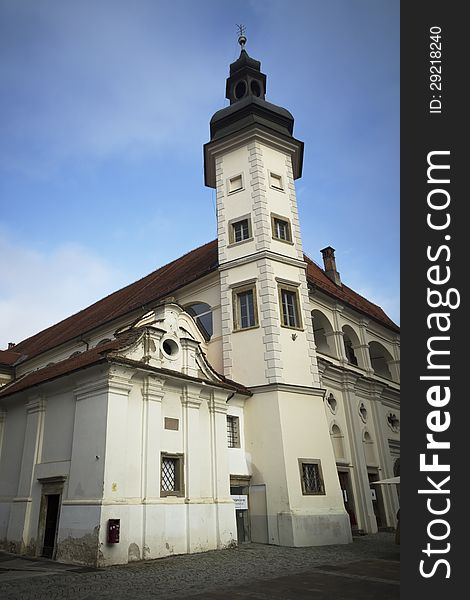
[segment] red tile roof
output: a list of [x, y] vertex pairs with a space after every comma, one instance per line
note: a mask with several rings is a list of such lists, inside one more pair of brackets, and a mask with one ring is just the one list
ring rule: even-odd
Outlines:
[[[119, 335], [118, 338], [46, 367], [30, 372], [6, 385], [0, 389], [0, 399], [35, 386], [101, 363], [118, 363], [141, 368], [154, 372], [166, 374], [194, 381], [199, 379], [172, 370], [153, 367], [141, 362], [124, 358], [116, 354], [116, 351], [127, 347], [141, 335], [142, 331], [137, 329]], [[251, 395], [250, 391], [243, 385], [228, 379], [214, 371], [217, 377], [221, 377], [221, 382], [213, 384], [247, 395]]]
[[[142, 307], [142, 312], [146, 311], [149, 305], [170, 295], [180, 288], [216, 270], [218, 265], [217, 239], [190, 252], [139, 280], [115, 292], [77, 313], [25, 340], [15, 345], [14, 354], [30, 358], [89, 332], [95, 328]], [[387, 316], [381, 308], [367, 300], [346, 286], [338, 287], [326, 276], [321, 268], [304, 255], [307, 266], [307, 280], [325, 293], [360, 312], [366, 316], [391, 329], [398, 332], [398, 328]], [[5, 355], [10, 351], [1, 351]]]
[[399, 328], [386, 314], [380, 306], [374, 304], [344, 284], [341, 287], [336, 285], [333, 281], [329, 279], [323, 270], [311, 260], [308, 256], [304, 255], [305, 262], [307, 263], [307, 279], [309, 283], [314, 285], [322, 292], [355, 309], [366, 316], [399, 333]]
[[1, 366], [5, 365], [10, 366], [12, 365], [22, 357], [22, 354], [11, 350], [0, 350], [0, 364]]

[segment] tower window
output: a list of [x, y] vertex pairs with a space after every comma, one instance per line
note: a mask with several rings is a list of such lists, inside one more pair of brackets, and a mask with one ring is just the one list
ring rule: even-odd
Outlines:
[[297, 288], [290, 288], [282, 287], [279, 289], [281, 312], [281, 322], [284, 327], [299, 329], [301, 328], [301, 323]]
[[240, 448], [239, 423], [239, 418], [235, 416], [227, 415], [227, 440], [229, 448]]
[[250, 285], [235, 289], [233, 293], [234, 319], [234, 329], [235, 331], [259, 326], [258, 325], [256, 294], [256, 289], [254, 285]]
[[250, 85], [252, 94], [255, 96], [259, 97], [261, 94], [261, 90], [260, 86], [258, 82], [254, 80], [252, 80]]
[[274, 173], [273, 172], [269, 172], [269, 179], [270, 187], [271, 187], [277, 190], [284, 190], [283, 182], [282, 180], [282, 176]]
[[272, 235], [274, 239], [285, 242], [292, 243], [292, 240], [290, 222], [286, 219], [282, 218], [275, 215], [272, 215], [271, 219], [272, 223]]
[[298, 459], [299, 463], [300, 474], [302, 491], [303, 495], [325, 495], [325, 490], [321, 466], [321, 461], [316, 459]]
[[246, 93], [247, 88], [246, 83], [244, 80], [240, 80], [235, 86], [235, 90], [234, 91], [236, 99], [241, 99]]
[[237, 192], [243, 189], [243, 181], [241, 173], [228, 179], [227, 183], [228, 193], [230, 194], [236, 192]]
[[251, 228], [251, 219], [247, 217], [243, 218], [229, 222], [229, 244], [238, 243], [246, 240], [251, 239], [252, 235]]

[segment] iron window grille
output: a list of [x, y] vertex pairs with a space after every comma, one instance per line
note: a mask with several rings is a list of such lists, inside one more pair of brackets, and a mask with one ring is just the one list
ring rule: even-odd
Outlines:
[[239, 417], [227, 415], [227, 440], [229, 448], [240, 448], [239, 423]]
[[301, 478], [302, 491], [303, 495], [325, 495], [325, 490], [320, 461], [315, 459], [299, 459], [300, 474]]
[[183, 455], [175, 455], [161, 454], [161, 496], [170, 496], [168, 495], [180, 496], [184, 496], [183, 477]]

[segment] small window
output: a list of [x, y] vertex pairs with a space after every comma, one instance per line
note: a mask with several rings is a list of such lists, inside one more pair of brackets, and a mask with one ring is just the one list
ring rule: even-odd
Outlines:
[[249, 239], [252, 237], [251, 228], [251, 222], [250, 218], [246, 217], [239, 220], [229, 222], [229, 244], [238, 243]]
[[228, 179], [228, 193], [233, 193], [239, 191], [243, 189], [243, 185], [242, 176], [241, 174], [238, 175]]
[[290, 243], [292, 242], [290, 222], [286, 219], [273, 215], [272, 216], [272, 237], [277, 240]]
[[254, 285], [235, 289], [233, 293], [234, 317], [234, 330], [239, 330], [246, 329], [258, 326], [256, 295], [256, 289]]
[[301, 483], [302, 491], [303, 495], [325, 495], [325, 490], [321, 467], [321, 461], [316, 459], [299, 459], [299, 464]]
[[280, 175], [270, 172], [269, 174], [269, 178], [270, 186], [271, 187], [277, 190], [284, 190], [282, 178]]
[[227, 415], [227, 439], [229, 448], [240, 448], [239, 423], [239, 418], [235, 416]]
[[287, 288], [281, 287], [279, 292], [280, 294], [281, 316], [281, 322], [284, 327], [299, 329], [301, 328], [300, 309], [299, 311], [298, 293], [296, 289], [292, 288]]
[[212, 310], [211, 306], [206, 303], [199, 302], [201, 303], [194, 303], [186, 307], [185, 309], [194, 319], [198, 327], [207, 341], [210, 339], [213, 333], [213, 325]]
[[161, 496], [184, 496], [183, 458], [183, 455], [179, 454], [166, 454], [162, 453], [161, 458]]

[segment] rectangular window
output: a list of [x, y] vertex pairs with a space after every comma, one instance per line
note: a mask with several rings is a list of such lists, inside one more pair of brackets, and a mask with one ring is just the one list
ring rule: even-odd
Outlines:
[[242, 219], [235, 221], [229, 223], [229, 243], [237, 243], [251, 238], [251, 222], [249, 218], [242, 218]]
[[272, 236], [274, 239], [290, 243], [292, 242], [291, 228], [290, 223], [287, 219], [282, 218], [272, 214], [271, 220], [272, 224]]
[[258, 326], [256, 295], [256, 289], [254, 285], [250, 285], [235, 289], [233, 293], [234, 317], [234, 330], [238, 330], [250, 328]]
[[325, 490], [321, 467], [321, 461], [316, 459], [299, 459], [299, 465], [302, 491], [303, 495], [325, 495]]
[[184, 496], [183, 460], [183, 454], [166, 454], [162, 453], [161, 458], [161, 496]]
[[269, 178], [270, 186], [275, 189], [278, 190], [282, 190], [284, 189], [281, 176], [272, 172], [269, 173]]
[[239, 425], [239, 418], [235, 416], [227, 415], [227, 439], [229, 448], [240, 448]]
[[243, 189], [243, 185], [242, 176], [241, 174], [235, 176], [228, 179], [227, 185], [228, 189], [228, 193], [233, 193], [239, 191]]
[[286, 327], [299, 329], [301, 328], [300, 309], [299, 311], [298, 293], [296, 289], [282, 287], [280, 290], [281, 316], [282, 320], [282, 325]]

